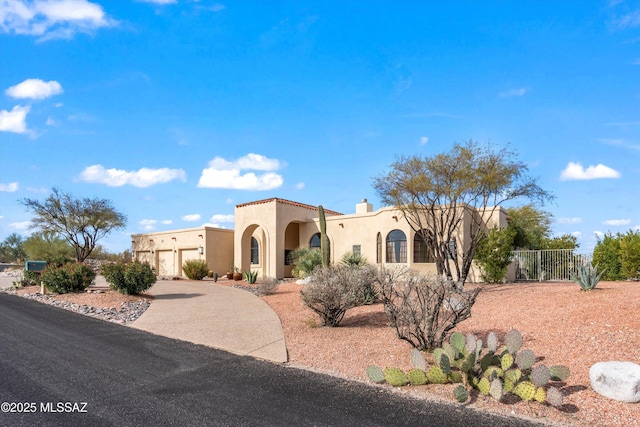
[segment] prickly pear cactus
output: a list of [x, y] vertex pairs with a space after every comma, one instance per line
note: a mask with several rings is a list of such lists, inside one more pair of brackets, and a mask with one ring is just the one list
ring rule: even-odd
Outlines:
[[508, 352], [501, 356], [501, 368], [504, 372], [505, 371], [511, 368], [514, 362], [514, 359], [512, 355], [512, 354], [508, 353]]
[[486, 395], [484, 396], [489, 395], [490, 391], [491, 385], [490, 381], [485, 377], [484, 377], [479, 380], [479, 381], [476, 387], [479, 390], [481, 394]]
[[551, 374], [549, 368], [543, 364], [541, 364], [534, 367], [531, 372], [531, 380], [537, 387], [541, 387], [547, 384], [551, 378]]
[[451, 335], [450, 340], [450, 342], [453, 348], [459, 353], [461, 353], [465, 351], [466, 341], [466, 339], [464, 335], [459, 332], [455, 332]]
[[380, 368], [376, 366], [370, 366], [366, 368], [366, 373], [368, 377], [372, 382], [377, 383], [384, 383], [385, 381], [385, 377], [384, 373], [381, 368]]
[[517, 369], [510, 369], [506, 371], [505, 370], [504, 376], [505, 380], [508, 380], [515, 384], [516, 383], [520, 380], [522, 376], [522, 372], [521, 370], [516, 368]]
[[461, 372], [457, 371], [452, 371], [449, 376], [451, 380], [452, 383], [462, 383], [463, 381], [463, 376]]
[[561, 392], [557, 388], [553, 387], [549, 387], [546, 394], [546, 402], [550, 405], [555, 407], [559, 407], [563, 405], [563, 396]]
[[454, 389], [454, 395], [457, 401], [461, 403], [462, 403], [466, 402], [469, 396], [467, 389], [464, 386], [460, 385]]
[[522, 399], [522, 400], [529, 401], [533, 399], [535, 395], [536, 390], [536, 386], [531, 382], [527, 381], [524, 381], [517, 384], [513, 390], [512, 393], [516, 395]]
[[433, 353], [434, 360], [437, 365], [439, 365], [442, 355], [445, 354], [444, 350], [441, 348], [436, 348]]
[[496, 366], [489, 366], [484, 372], [483, 376], [491, 380], [495, 378], [502, 378], [504, 375], [504, 371], [500, 368]]
[[520, 332], [516, 329], [512, 329], [512, 330], [508, 332], [505, 338], [505, 342], [507, 349], [509, 353], [514, 354], [522, 347], [523, 343], [523, 338]]
[[478, 339], [473, 333], [469, 333], [466, 337], [466, 349], [468, 353], [473, 353], [475, 352]]
[[448, 382], [447, 375], [443, 372], [439, 366], [432, 366], [427, 373], [427, 378], [429, 383], [436, 384], [444, 384]]
[[536, 357], [533, 351], [529, 349], [526, 349], [517, 354], [516, 359], [516, 364], [521, 370], [525, 370], [531, 368], [536, 361]]
[[440, 361], [440, 365], [439, 363], [440, 368], [444, 374], [448, 376], [451, 372], [451, 367], [449, 355], [445, 354], [441, 356]]
[[387, 383], [393, 386], [398, 387], [402, 386], [407, 385], [408, 381], [406, 374], [400, 368], [386, 368], [384, 371], [384, 376]]
[[504, 382], [503, 391], [506, 395], [506, 393], [511, 393], [513, 390], [515, 386], [515, 382], [509, 379], [505, 378]]
[[545, 403], [546, 399], [546, 392], [544, 388], [542, 387], [538, 387], [535, 392], [533, 400], [537, 401], [539, 403]]
[[569, 368], [563, 365], [555, 365], [550, 368], [551, 380], [556, 381], [564, 381], [569, 377], [570, 373], [570, 372]]
[[491, 381], [489, 394], [495, 399], [499, 401], [502, 399], [503, 393], [503, 384], [501, 380], [497, 378]]
[[498, 343], [498, 338], [494, 331], [490, 331], [487, 337], [487, 347], [490, 353], [495, 353], [498, 347], [499, 341]]
[[418, 386], [425, 385], [427, 382], [426, 372], [421, 369], [413, 368], [407, 374], [408, 380], [411, 385]]
[[411, 359], [412, 366], [417, 369], [421, 370], [426, 371], [427, 367], [426, 361], [424, 357], [422, 352], [420, 350], [413, 348], [410, 355]]

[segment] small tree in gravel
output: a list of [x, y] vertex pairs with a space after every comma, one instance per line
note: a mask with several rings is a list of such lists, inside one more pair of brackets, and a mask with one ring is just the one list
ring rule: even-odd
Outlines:
[[342, 320], [347, 310], [364, 304], [365, 289], [374, 279], [373, 269], [366, 267], [338, 265], [329, 267], [316, 267], [310, 277], [310, 281], [301, 292], [302, 301], [321, 317], [323, 326], [336, 327]]
[[408, 342], [417, 349], [429, 351], [441, 346], [450, 330], [471, 315], [471, 309], [481, 288], [468, 291], [459, 290], [452, 286], [452, 282], [441, 276], [427, 276], [406, 268], [390, 268], [382, 267], [379, 271], [377, 277], [386, 313], [399, 338]]

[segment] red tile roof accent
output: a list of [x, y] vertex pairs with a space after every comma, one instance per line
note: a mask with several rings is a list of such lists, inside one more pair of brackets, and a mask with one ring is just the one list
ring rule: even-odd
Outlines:
[[[272, 202], [280, 203], [313, 210], [317, 211], [317, 206], [310, 205], [279, 198], [270, 198], [236, 205], [237, 208], [245, 207], [246, 206], [264, 204]], [[342, 215], [344, 214], [331, 210], [325, 209], [325, 214], [330, 215]]]

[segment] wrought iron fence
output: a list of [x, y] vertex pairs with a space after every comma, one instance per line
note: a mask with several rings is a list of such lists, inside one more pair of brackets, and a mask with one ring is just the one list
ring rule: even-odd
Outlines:
[[591, 262], [592, 254], [575, 254], [571, 249], [560, 249], [558, 250], [525, 250], [513, 251], [513, 259], [516, 269], [516, 281], [571, 281], [570, 276], [572, 272], [576, 272], [578, 266], [583, 265], [587, 265]]

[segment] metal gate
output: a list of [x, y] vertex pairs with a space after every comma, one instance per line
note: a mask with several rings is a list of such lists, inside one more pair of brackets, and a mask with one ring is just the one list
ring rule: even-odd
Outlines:
[[516, 269], [516, 281], [571, 281], [570, 274], [576, 272], [579, 265], [590, 265], [592, 254], [574, 254], [572, 249], [560, 249], [558, 250], [527, 250], [513, 251], [513, 259]]

